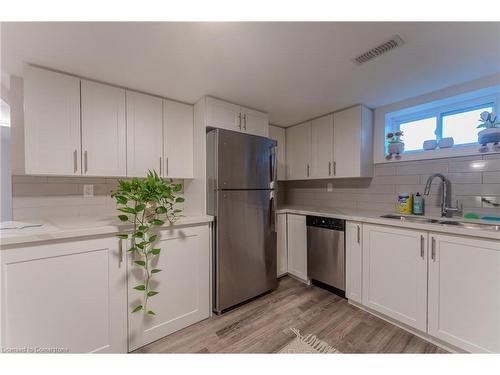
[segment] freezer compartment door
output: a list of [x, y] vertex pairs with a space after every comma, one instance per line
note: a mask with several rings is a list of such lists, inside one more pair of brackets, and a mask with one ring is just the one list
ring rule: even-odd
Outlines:
[[248, 191], [217, 191], [216, 245], [215, 250], [215, 281], [214, 308], [217, 313], [277, 287], [276, 248], [276, 232], [274, 231], [272, 214], [274, 215], [272, 196], [270, 190], [252, 190]]
[[275, 141], [262, 137], [256, 136], [225, 130], [217, 129], [218, 134], [217, 149], [217, 169], [216, 176], [217, 184], [216, 189], [269, 189], [274, 178], [275, 170], [274, 155]]

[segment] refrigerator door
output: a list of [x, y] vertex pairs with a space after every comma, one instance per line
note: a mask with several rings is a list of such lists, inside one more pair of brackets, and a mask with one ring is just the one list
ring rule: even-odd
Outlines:
[[214, 263], [215, 267], [215, 277], [214, 310], [219, 313], [226, 309], [277, 287], [276, 248], [276, 235], [274, 226], [273, 191], [269, 190], [232, 190], [234, 191], [216, 191], [217, 199], [216, 246]]
[[216, 129], [217, 146], [216, 144], [217, 153], [216, 184], [215, 189], [267, 189], [272, 188], [273, 175], [275, 167], [273, 159], [276, 145], [276, 141], [261, 137], [220, 129]]

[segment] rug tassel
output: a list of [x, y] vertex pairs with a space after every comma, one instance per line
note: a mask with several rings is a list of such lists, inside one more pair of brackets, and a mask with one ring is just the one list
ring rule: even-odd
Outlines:
[[333, 347], [329, 345], [325, 342], [319, 339], [314, 335], [310, 334], [303, 336], [300, 333], [300, 331], [294, 328], [291, 328], [291, 330], [297, 337], [300, 341], [306, 344], [311, 346], [314, 349], [321, 353], [328, 353], [333, 351], [334, 352], [336, 351]]

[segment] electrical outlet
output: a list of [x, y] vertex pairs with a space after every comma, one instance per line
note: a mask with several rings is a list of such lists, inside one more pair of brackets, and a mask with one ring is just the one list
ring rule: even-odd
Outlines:
[[84, 186], [83, 184], [83, 196], [86, 197], [94, 197], [94, 187], [93, 185], [89, 185], [85, 184]]
[[327, 192], [333, 192], [333, 184], [331, 183], [327, 183]]

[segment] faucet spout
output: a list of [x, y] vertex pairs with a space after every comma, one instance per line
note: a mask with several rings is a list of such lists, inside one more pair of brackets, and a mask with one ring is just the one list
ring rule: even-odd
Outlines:
[[451, 207], [451, 183], [442, 173], [436, 173], [428, 177], [424, 191], [424, 195], [429, 195], [431, 187], [433, 181], [436, 177], [441, 179], [442, 183], [441, 196], [441, 202], [440, 206], [441, 210], [441, 217], [451, 217], [455, 213], [460, 213], [463, 211], [458, 208], [458, 200], [457, 203], [457, 207]]

